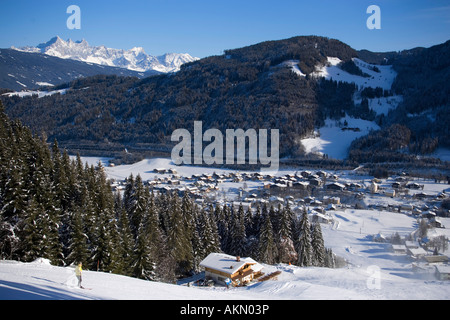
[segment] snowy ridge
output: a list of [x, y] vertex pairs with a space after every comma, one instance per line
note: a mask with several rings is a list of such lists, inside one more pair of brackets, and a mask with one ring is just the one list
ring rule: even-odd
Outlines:
[[158, 57], [146, 54], [142, 47], [135, 47], [129, 50], [117, 49], [108, 48], [104, 46], [90, 46], [86, 40], [78, 41], [73, 41], [70, 39], [64, 42], [60, 37], [56, 36], [46, 43], [41, 44], [36, 47], [33, 47], [11, 48], [19, 51], [33, 53], [41, 53], [64, 59], [70, 59], [90, 63], [115, 67], [119, 67], [135, 71], [144, 72], [152, 70], [165, 73], [174, 72], [178, 71], [183, 63], [199, 60], [187, 54], [169, 53]]
[[11, 92], [3, 94], [3, 96], [7, 96], [9, 97], [13, 96], [17, 96], [21, 98], [28, 97], [36, 95], [40, 98], [53, 95], [55, 94], [59, 94], [63, 95], [67, 93], [67, 89], [59, 89], [61, 90], [45, 91], [29, 90], [17, 92]]

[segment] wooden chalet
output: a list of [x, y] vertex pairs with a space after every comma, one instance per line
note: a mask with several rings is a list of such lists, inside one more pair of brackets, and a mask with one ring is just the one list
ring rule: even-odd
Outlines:
[[340, 183], [334, 182], [333, 183], [326, 185], [326, 189], [329, 190], [342, 191], [344, 190], [346, 186]]
[[251, 258], [246, 258], [236, 257], [221, 253], [210, 253], [199, 265], [205, 268], [205, 279], [212, 279], [215, 283], [223, 285], [241, 286], [263, 275], [262, 271], [263, 266]]

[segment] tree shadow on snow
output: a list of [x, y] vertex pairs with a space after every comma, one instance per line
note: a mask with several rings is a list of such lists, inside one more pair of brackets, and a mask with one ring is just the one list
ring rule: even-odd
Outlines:
[[[8, 281], [0, 280], [0, 300], [81, 300], [92, 299], [92, 297], [87, 296], [80, 293], [71, 293], [63, 289], [52, 286], [45, 286], [45, 287], [13, 282]], [[74, 289], [77, 290], [82, 290], [80, 289]]]

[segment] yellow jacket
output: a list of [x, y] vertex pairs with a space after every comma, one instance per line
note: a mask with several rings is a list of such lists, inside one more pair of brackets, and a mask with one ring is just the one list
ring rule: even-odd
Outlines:
[[81, 265], [79, 265], [75, 268], [75, 272], [76, 276], [81, 276], [82, 272], [82, 268]]

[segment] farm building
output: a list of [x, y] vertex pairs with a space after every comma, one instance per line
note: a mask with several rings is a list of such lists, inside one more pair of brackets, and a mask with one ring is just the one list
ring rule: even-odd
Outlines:
[[199, 265], [205, 268], [205, 279], [211, 279], [218, 284], [227, 285], [227, 281], [230, 285], [236, 286], [243, 285], [262, 275], [263, 266], [251, 258], [242, 258], [220, 253], [210, 253]]

